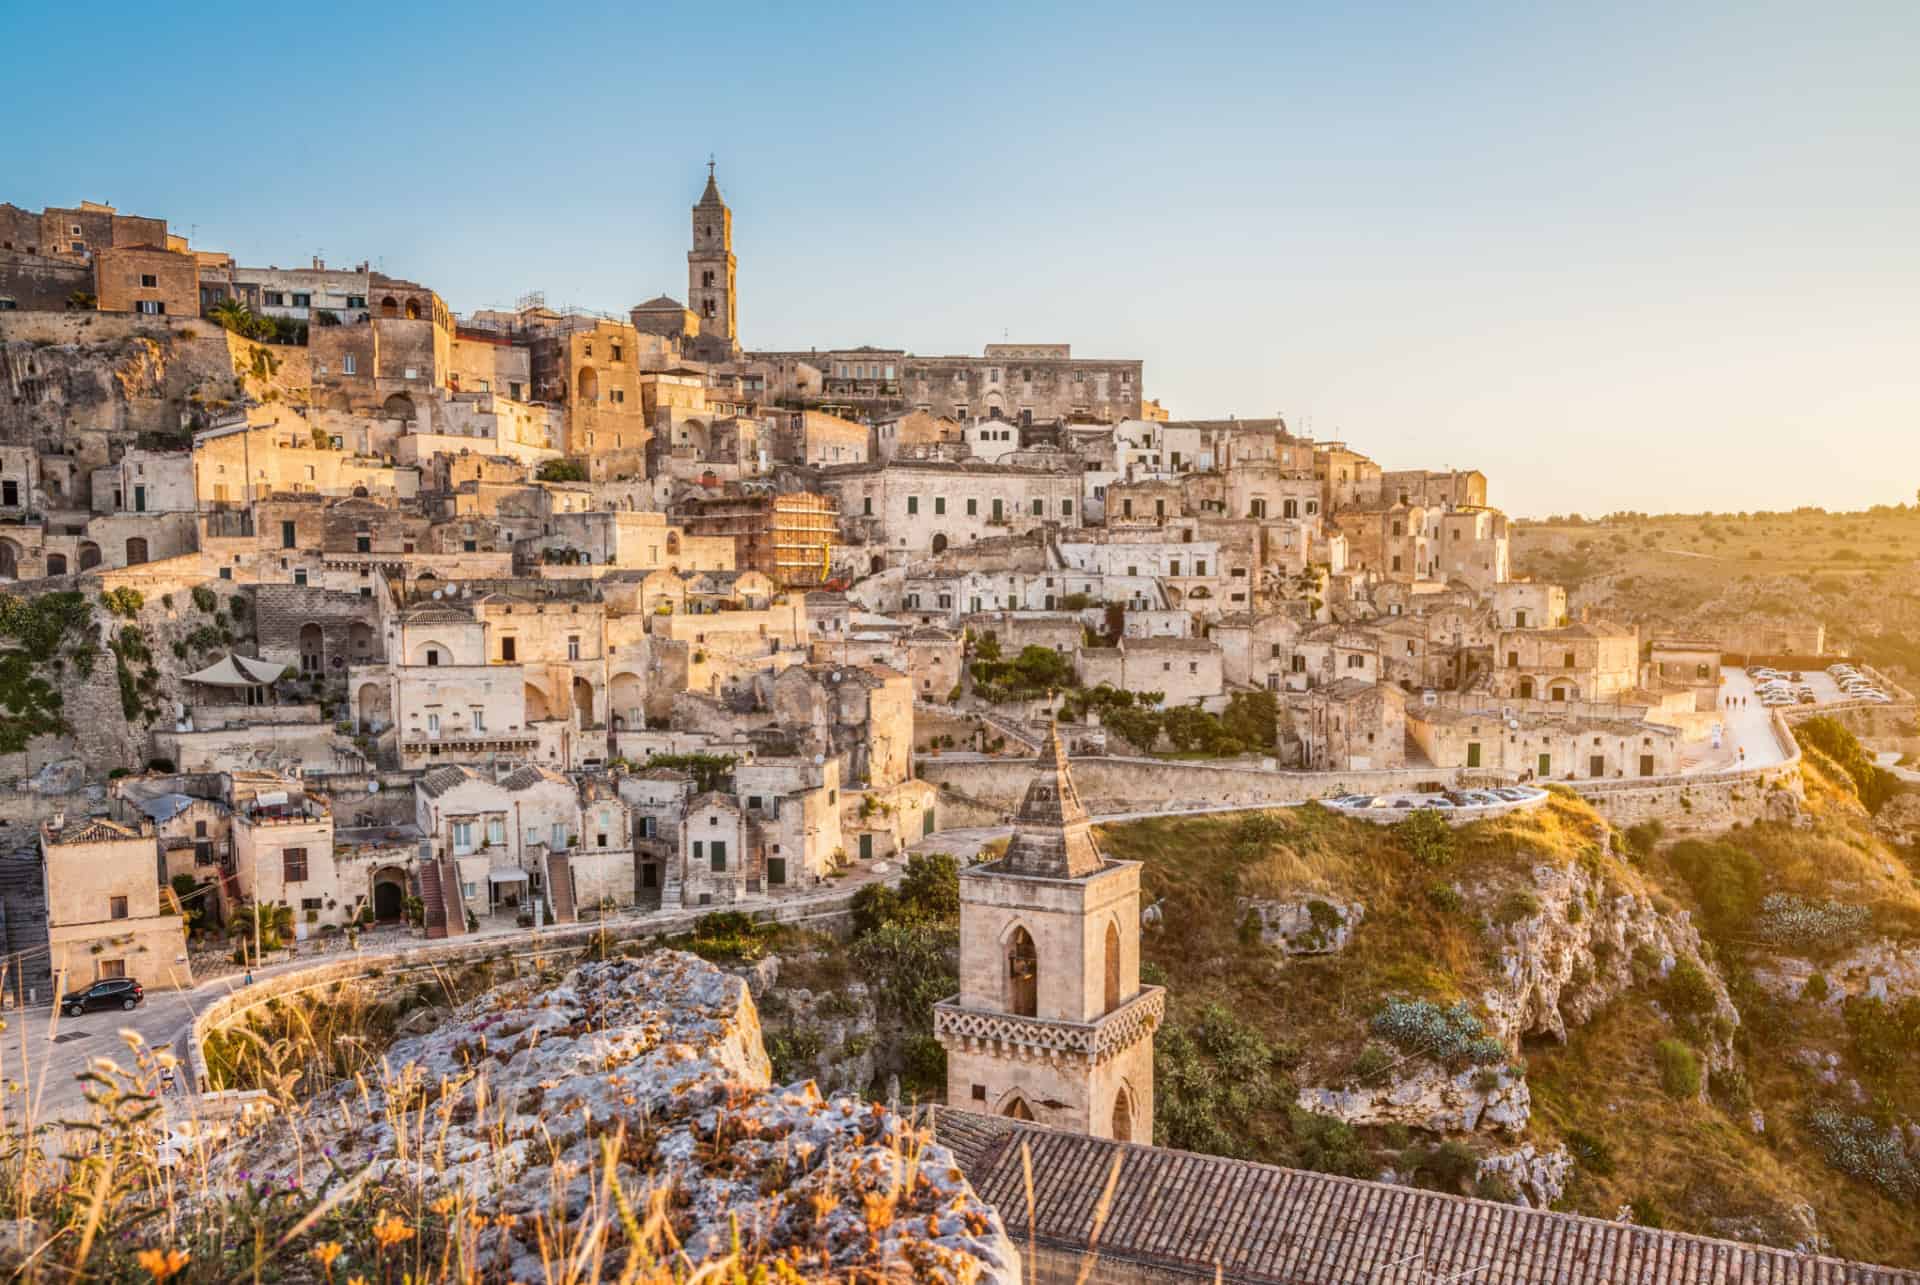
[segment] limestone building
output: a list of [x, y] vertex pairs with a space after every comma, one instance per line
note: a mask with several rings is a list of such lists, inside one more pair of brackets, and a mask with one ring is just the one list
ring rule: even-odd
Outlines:
[[1153, 1137], [1153, 1034], [1164, 1012], [1164, 989], [1139, 984], [1140, 863], [1106, 859], [1094, 843], [1088, 814], [1078, 797], [1056, 725], [1039, 757], [1006, 852], [999, 860], [961, 872], [960, 994], [935, 1006], [935, 1033], [948, 1052], [947, 1103], [967, 1111], [1026, 1119], [1099, 1137], [1147, 1141]]

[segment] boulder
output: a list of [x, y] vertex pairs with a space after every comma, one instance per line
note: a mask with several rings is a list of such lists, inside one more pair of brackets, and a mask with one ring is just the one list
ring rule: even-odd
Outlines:
[[[396, 1041], [384, 1058], [391, 1071], [377, 1086], [331, 1090], [290, 1120], [268, 1124], [223, 1158], [230, 1182], [243, 1172], [268, 1181], [300, 1172], [321, 1200], [346, 1184], [417, 1186], [427, 1201], [454, 1194], [472, 1201], [475, 1216], [501, 1218], [502, 1236], [485, 1242], [494, 1259], [479, 1266], [487, 1279], [543, 1279], [541, 1219], [585, 1225], [606, 1172], [607, 1157], [629, 1201], [643, 1209], [650, 1193], [671, 1191], [672, 1227], [694, 1264], [727, 1251], [737, 1227], [762, 1259], [791, 1254], [820, 1279], [880, 1278], [895, 1264], [912, 1264], [916, 1279], [1019, 1285], [1021, 1261], [996, 1212], [973, 1193], [951, 1153], [902, 1116], [852, 1097], [823, 1097], [811, 1081], [773, 1087], [757, 1011], [745, 981], [689, 954], [663, 952], [581, 964], [556, 985], [550, 977], [515, 980], [460, 1006], [431, 1032]], [[423, 1109], [437, 1121], [436, 1143], [423, 1151], [394, 1130]], [[600, 1267], [606, 1279], [620, 1277], [628, 1247], [620, 1237]], [[333, 1159], [322, 1173], [311, 1162], [322, 1146]]]
[[1456, 1073], [1438, 1064], [1426, 1063], [1381, 1085], [1338, 1088], [1301, 1087], [1295, 1100], [1302, 1109], [1357, 1125], [1401, 1125], [1437, 1133], [1472, 1132], [1484, 1129], [1515, 1136], [1524, 1131], [1530, 1118], [1530, 1092], [1523, 1076], [1510, 1067], [1471, 1067]]
[[1262, 943], [1278, 948], [1288, 955], [1319, 955], [1339, 952], [1347, 946], [1354, 930], [1364, 918], [1365, 908], [1359, 901], [1346, 902], [1326, 895], [1303, 893], [1278, 899], [1240, 899], [1238, 904], [1242, 922], [1255, 922]]
[[1574, 1160], [1563, 1145], [1541, 1153], [1531, 1142], [1514, 1149], [1490, 1154], [1481, 1159], [1476, 1177], [1483, 1180], [1494, 1179], [1510, 1187], [1520, 1205], [1540, 1209], [1551, 1208], [1562, 1196], [1574, 1167]]

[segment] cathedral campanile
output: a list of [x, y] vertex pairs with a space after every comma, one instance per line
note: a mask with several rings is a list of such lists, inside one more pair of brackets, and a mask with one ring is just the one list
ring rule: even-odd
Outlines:
[[689, 276], [688, 307], [698, 315], [702, 336], [715, 336], [737, 351], [739, 344], [737, 317], [736, 264], [731, 241], [731, 212], [718, 191], [713, 164], [710, 160], [708, 181], [700, 201], [692, 209], [692, 247], [688, 254]]

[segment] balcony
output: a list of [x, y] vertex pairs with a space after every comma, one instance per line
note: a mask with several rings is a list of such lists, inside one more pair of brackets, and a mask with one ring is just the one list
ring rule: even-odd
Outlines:
[[1084, 1023], [1022, 1016], [1002, 1012], [961, 1007], [957, 995], [934, 1005], [934, 1033], [946, 1046], [985, 1050], [1000, 1055], [1056, 1061], [1083, 1061], [1097, 1065], [1125, 1050], [1155, 1030], [1165, 1014], [1165, 990], [1160, 986], [1143, 986], [1133, 998], [1093, 1021]]

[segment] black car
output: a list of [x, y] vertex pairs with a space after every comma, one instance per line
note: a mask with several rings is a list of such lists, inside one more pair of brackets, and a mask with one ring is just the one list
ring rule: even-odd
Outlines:
[[114, 1008], [131, 1010], [144, 1000], [144, 988], [138, 981], [126, 978], [112, 978], [99, 981], [85, 989], [62, 996], [61, 1007], [68, 1016], [78, 1016], [87, 1011]]

